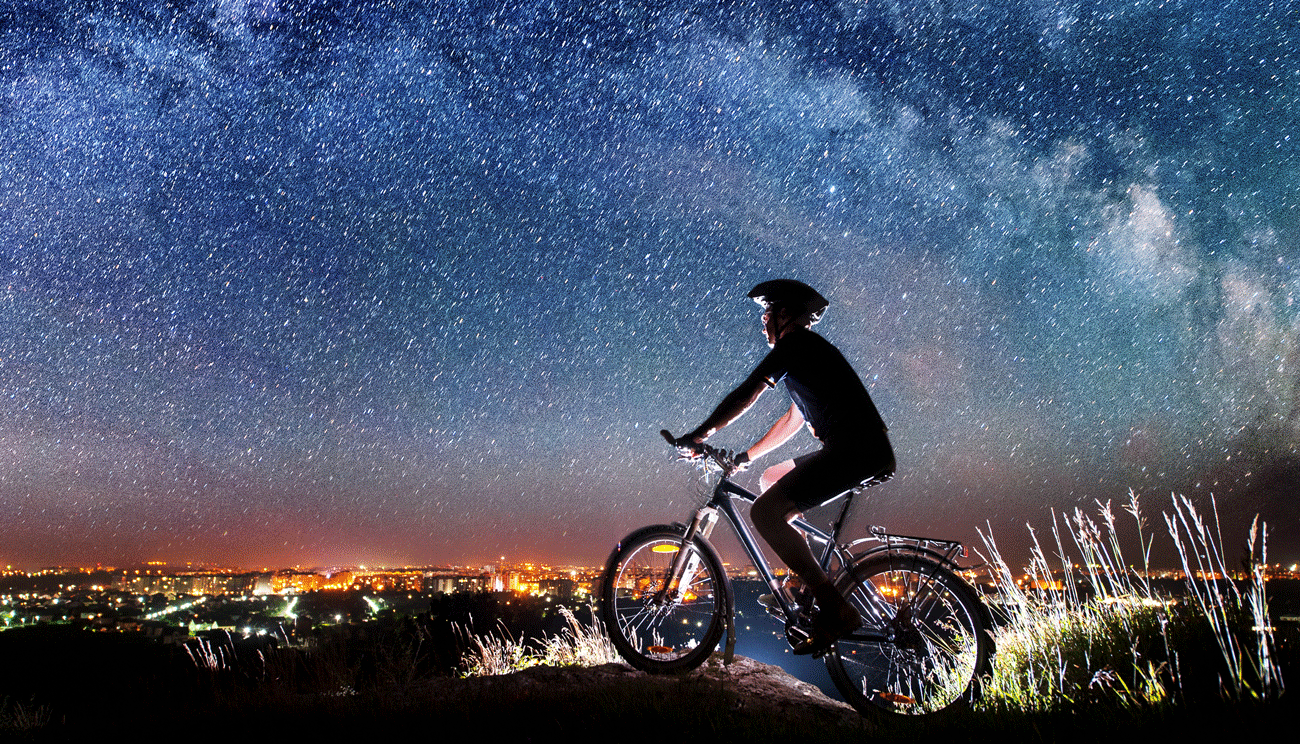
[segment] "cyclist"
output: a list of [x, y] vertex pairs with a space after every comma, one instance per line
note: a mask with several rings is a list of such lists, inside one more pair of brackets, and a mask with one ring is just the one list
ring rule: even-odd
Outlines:
[[860, 378], [836, 347], [811, 330], [830, 303], [812, 287], [793, 279], [774, 279], [755, 286], [748, 295], [763, 307], [763, 331], [771, 351], [739, 386], [731, 391], [699, 427], [675, 440], [676, 447], [697, 452], [696, 446], [744, 414], [766, 390], [783, 381], [793, 404], [753, 446], [735, 458], [741, 467], [784, 444], [806, 424], [822, 445], [821, 449], [766, 468], [760, 479], [761, 494], [751, 508], [751, 519], [758, 533], [811, 593], [818, 609], [809, 639], [795, 648], [795, 654], [817, 654], [862, 624], [856, 610], [840, 595], [814, 557], [802, 534], [789, 523], [805, 510], [821, 504], [868, 479], [891, 477], [896, 466], [886, 427]]

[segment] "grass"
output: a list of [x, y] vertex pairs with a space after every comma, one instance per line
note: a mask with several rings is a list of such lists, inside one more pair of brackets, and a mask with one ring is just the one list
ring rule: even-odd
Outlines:
[[21, 701], [5, 698], [0, 700], [0, 733], [19, 734], [29, 732], [38, 731], [49, 725], [53, 718], [52, 712], [49, 706], [41, 705], [31, 701], [25, 703]]
[[1175, 496], [1171, 510], [1163, 515], [1169, 537], [1181, 557], [1186, 578], [1181, 596], [1159, 590], [1150, 578], [1149, 561], [1154, 542], [1135, 494], [1124, 507], [1137, 526], [1136, 569], [1123, 548], [1110, 503], [1100, 504], [1096, 521], [1077, 509], [1071, 517], [1053, 516], [1050, 559], [1033, 527], [1031, 561], [1019, 576], [1008, 567], [991, 535], [982, 535], [996, 584], [995, 612], [1002, 620], [995, 635], [998, 650], [981, 705], [986, 710], [1014, 713], [1045, 713], [1103, 707], [1152, 711], [1213, 698], [1230, 702], [1276, 700], [1284, 690], [1267, 609], [1264, 583], [1265, 527], [1255, 524], [1250, 533], [1249, 575], [1243, 583], [1229, 579], [1216, 515], [1213, 524], [1202, 519], [1189, 500]]
[[562, 607], [558, 609], [566, 621], [566, 626], [559, 634], [530, 644], [515, 640], [506, 628], [501, 627], [497, 633], [468, 636], [469, 651], [464, 658], [465, 677], [508, 674], [536, 666], [592, 666], [619, 661], [619, 656], [594, 611], [591, 626], [583, 625], [568, 608]]

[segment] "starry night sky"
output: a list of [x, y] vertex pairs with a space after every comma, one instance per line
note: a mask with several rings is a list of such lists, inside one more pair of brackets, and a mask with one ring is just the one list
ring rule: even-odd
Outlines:
[[[867, 382], [892, 431], [901, 477], [874, 492], [863, 520], [972, 540], [987, 521], [1010, 553], [1057, 512], [1139, 492], [1158, 532], [1172, 490], [1220, 507], [1227, 544], [1238, 545], [1256, 511], [1271, 521], [1271, 558], [1300, 558], [1300, 133], [1300, 10], [1295, 2], [1081, 0], [762, 2], [325, 0], [5, 0], [0, 14], [0, 564], [206, 560], [238, 565], [517, 560], [600, 561], [618, 537], [645, 523], [685, 519], [699, 489], [692, 469], [673, 463], [657, 430], [693, 428], [766, 352], [750, 286], [783, 275], [813, 283], [833, 302], [818, 331], [841, 347]], [[715, 442], [745, 448], [789, 403], [777, 390]], [[815, 445], [804, 433], [784, 451], [792, 455]]]

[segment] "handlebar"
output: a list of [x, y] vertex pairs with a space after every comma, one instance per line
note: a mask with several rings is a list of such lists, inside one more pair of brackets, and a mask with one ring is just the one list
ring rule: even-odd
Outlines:
[[733, 455], [727, 451], [704, 443], [697, 443], [690, 447], [682, 447], [677, 445], [677, 439], [668, 430], [661, 430], [660, 434], [668, 443], [676, 448], [680, 459], [701, 462], [707, 467], [711, 465], [720, 469], [724, 477], [728, 477], [742, 469], [737, 463]]

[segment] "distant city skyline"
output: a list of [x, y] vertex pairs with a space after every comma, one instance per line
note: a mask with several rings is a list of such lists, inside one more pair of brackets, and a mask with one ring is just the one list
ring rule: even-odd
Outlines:
[[[1215, 499], [1228, 560], [1236, 560], [1256, 513], [1269, 522], [1269, 560], [1300, 559], [1300, 137], [1300, 61], [1289, 6], [1237, 2], [949, 3], [897, 14], [876, 3], [521, 3], [77, 2], [53, 0], [7, 8], [0, 40], [0, 498], [0, 566], [171, 561], [398, 565], [488, 561], [496, 555], [596, 566], [632, 528], [687, 519], [701, 486], [656, 434], [693, 428], [766, 353], [749, 287], [777, 275], [814, 284], [832, 303], [818, 330], [842, 349], [869, 386], [898, 451], [898, 478], [869, 494], [856, 520], [978, 545], [989, 530], [1010, 557], [1051, 533], [1052, 518], [1110, 501], [1136, 560], [1136, 530], [1121, 504], [1138, 492], [1159, 566], [1176, 564], [1160, 513], [1183, 493], [1207, 516]], [[713, 441], [744, 449], [789, 405], [778, 389]], [[803, 433], [781, 455], [817, 446]]]

